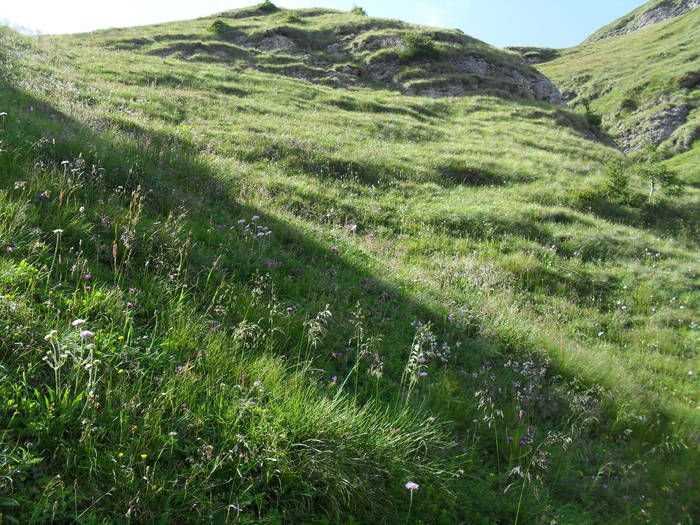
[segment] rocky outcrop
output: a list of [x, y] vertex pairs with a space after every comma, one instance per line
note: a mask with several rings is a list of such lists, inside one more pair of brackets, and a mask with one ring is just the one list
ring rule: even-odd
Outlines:
[[643, 147], [646, 142], [650, 142], [656, 145], [660, 144], [672, 136], [675, 131], [686, 123], [691, 107], [688, 105], [670, 105], [652, 114], [648, 117], [642, 120], [638, 121], [634, 127], [618, 126], [616, 131], [621, 140], [620, 148], [626, 153], [634, 151]]
[[683, 0], [679, 1], [669, 0], [663, 2], [651, 5], [649, 9], [636, 11], [614, 23], [612, 26], [592, 35], [586, 42], [590, 43], [613, 37], [624, 35], [663, 21], [683, 15], [700, 6], [700, 0]]

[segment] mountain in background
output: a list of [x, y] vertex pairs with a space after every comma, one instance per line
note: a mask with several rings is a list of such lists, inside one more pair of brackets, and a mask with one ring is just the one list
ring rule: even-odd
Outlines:
[[626, 15], [597, 31], [586, 40], [585, 43], [591, 43], [608, 38], [624, 35], [667, 20], [681, 16], [700, 6], [700, 0], [653, 0], [648, 2]]
[[[655, 1], [648, 3], [616, 22], [596, 33], [579, 46], [561, 50], [521, 50], [520, 54], [556, 83], [570, 107], [586, 109], [601, 119], [603, 128], [615, 138], [620, 148], [626, 152], [637, 151], [649, 142], [674, 155], [690, 151], [700, 136], [700, 56], [698, 45], [700, 39], [700, 3], [696, 1]], [[698, 158], [696, 152], [686, 157]]]

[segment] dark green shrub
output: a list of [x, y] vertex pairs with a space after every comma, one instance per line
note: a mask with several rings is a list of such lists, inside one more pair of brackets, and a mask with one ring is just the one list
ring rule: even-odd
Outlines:
[[406, 46], [406, 50], [400, 53], [400, 60], [405, 63], [420, 60], [439, 60], [442, 56], [442, 52], [437, 46], [435, 42], [427, 35], [419, 33], [412, 33], [405, 36], [403, 40]]
[[621, 204], [628, 204], [632, 198], [632, 192], [630, 188], [630, 175], [627, 164], [624, 159], [616, 157], [612, 157], [606, 160], [603, 170], [605, 178], [602, 193], [609, 201]]
[[301, 23], [303, 22], [301, 18], [298, 16], [294, 14], [290, 14], [286, 19], [286, 22], [289, 23]]
[[582, 104], [584, 108], [584, 115], [589, 125], [594, 128], [599, 129], [602, 124], [602, 116], [599, 115], [591, 110], [590, 106], [590, 102], [588, 100], [584, 100]]
[[620, 104], [620, 109], [624, 111], [633, 111], [637, 109], [638, 107], [637, 101], [635, 99], [627, 97], [622, 100]]
[[265, 1], [261, 3], [256, 6], [256, 9], [264, 13], [272, 13], [278, 11], [279, 8], [273, 3], [269, 0], [265, 0]]
[[367, 12], [362, 8], [358, 6], [355, 5], [351, 10], [351, 13], [357, 15], [363, 16], [367, 16]]

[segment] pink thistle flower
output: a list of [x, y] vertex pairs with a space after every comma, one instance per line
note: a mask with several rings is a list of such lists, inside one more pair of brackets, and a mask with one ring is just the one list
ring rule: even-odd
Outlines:
[[330, 251], [336, 254], [338, 254], [340, 250], [338, 249], [340, 248], [333, 246], [335, 247], [331, 247]]
[[411, 492], [419, 489], [420, 485], [414, 482], [410, 481], [405, 484], [405, 488]]
[[85, 331], [81, 331], [80, 334], [81, 339], [85, 340], [89, 340], [93, 338], [94, 338], [94, 333], [88, 330], [83, 330]]

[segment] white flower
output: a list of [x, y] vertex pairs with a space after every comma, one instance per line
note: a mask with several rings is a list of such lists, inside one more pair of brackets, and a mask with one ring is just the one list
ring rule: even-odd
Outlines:
[[256, 215], [254, 216], [253, 216], [251, 220], [255, 221], [260, 219], [260, 217]]
[[59, 235], [57, 234], [61, 234], [65, 231], [61, 229], [55, 229], [54, 228], [53, 233]]
[[85, 207], [83, 206], [82, 205], [79, 209], [80, 214], [81, 213], [84, 213], [85, 211]]
[[58, 334], [58, 331], [56, 330], [51, 330], [44, 338], [44, 340], [48, 341], [49, 340]]
[[71, 325], [72, 327], [76, 327], [81, 325], [85, 323], [87, 321], [84, 319], [77, 319], [73, 321], [72, 320]]
[[88, 330], [83, 330], [85, 331], [81, 331], [80, 334], [81, 339], [85, 340], [89, 340], [93, 338], [94, 336], [93, 332], [92, 332]]
[[405, 488], [409, 490], [410, 491], [414, 491], [418, 489], [420, 485], [414, 482], [413, 482], [410, 481], [405, 484]]

